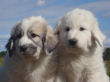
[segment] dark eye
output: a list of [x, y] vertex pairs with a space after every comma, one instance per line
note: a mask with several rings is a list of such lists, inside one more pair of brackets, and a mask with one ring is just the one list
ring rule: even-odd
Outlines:
[[65, 29], [66, 32], [70, 31], [70, 29], [71, 28], [67, 27]]
[[34, 33], [32, 33], [31, 36], [33, 38], [35, 38], [37, 35]]
[[20, 34], [17, 35], [18, 38], [21, 38], [22, 36], [21, 32]]
[[84, 31], [85, 29], [86, 28], [80, 27], [80, 31]]

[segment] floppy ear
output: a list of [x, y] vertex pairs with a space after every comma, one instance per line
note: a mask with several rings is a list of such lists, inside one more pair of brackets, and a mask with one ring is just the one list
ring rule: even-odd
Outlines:
[[15, 42], [16, 38], [15, 38], [17, 33], [19, 32], [19, 29], [18, 29], [21, 25], [21, 21], [19, 21], [13, 28], [11, 31], [11, 37], [10, 37], [8, 42], [5, 47], [6, 47], [6, 48], [8, 52], [10, 57], [12, 56], [15, 50]]
[[57, 35], [59, 35], [60, 31], [61, 24], [61, 20], [59, 20], [55, 26], [54, 30], [54, 34]]
[[10, 57], [13, 55], [13, 52], [15, 48], [14, 45], [14, 41], [13, 37], [10, 37], [10, 38], [7, 44], [6, 43], [6, 48], [8, 52]]
[[46, 36], [45, 40], [46, 38], [45, 43], [45, 50], [47, 54], [51, 53], [57, 46], [57, 39], [53, 32], [52, 27], [48, 25], [46, 34], [45, 38]]
[[93, 28], [94, 28], [92, 31], [92, 35], [95, 41], [96, 42], [102, 47], [103, 47], [103, 43], [105, 39], [105, 36], [104, 35], [99, 28], [98, 23], [95, 19], [95, 23]]

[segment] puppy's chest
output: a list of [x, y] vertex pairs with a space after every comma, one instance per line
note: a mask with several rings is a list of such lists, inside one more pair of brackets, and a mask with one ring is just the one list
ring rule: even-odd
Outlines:
[[[38, 67], [31, 65], [27, 64], [29, 65], [22, 67], [24, 66], [17, 66], [15, 70], [14, 69], [10, 71], [12, 72], [9, 72], [12, 74], [11, 77], [10, 81], [11, 80], [10, 82], [48, 82], [48, 79], [49, 81], [52, 77], [53, 76], [49, 74], [52, 74], [48, 71], [50, 71], [50, 68], [47, 69], [48, 65], [47, 67], [48, 64], [44, 64], [44, 63], [40, 66], [36, 66]], [[53, 75], [53, 72], [52, 73]]]
[[66, 57], [64, 58], [60, 58], [59, 61], [59, 74], [65, 78], [66, 82], [80, 82], [82, 81], [78, 81], [80, 80], [82, 76], [82, 72], [84, 68], [83, 64], [78, 60], [77, 60], [73, 58]]
[[23, 74], [23, 71], [20, 75], [20, 73], [12, 75], [11, 82], [48, 82], [48, 80], [50, 80], [52, 78], [50, 74], [49, 76], [48, 69], [47, 71], [43, 70], [40, 68], [40, 69], [33, 71], [25, 71]]

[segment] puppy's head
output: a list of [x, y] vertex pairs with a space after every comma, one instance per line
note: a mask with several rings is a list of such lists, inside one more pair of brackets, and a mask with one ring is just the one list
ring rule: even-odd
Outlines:
[[103, 42], [105, 38], [105, 37], [101, 31], [100, 30], [96, 19], [92, 13], [86, 10], [80, 9], [76, 9], [68, 13], [62, 18], [60, 19], [56, 25], [55, 30], [55, 34], [57, 34], [59, 39], [61, 43], [67, 47], [69, 47], [75, 49], [80, 49], [86, 51], [87, 51], [92, 47], [96, 45], [98, 45], [103, 46]]
[[39, 57], [41, 52], [43, 51], [47, 52], [45, 53], [47, 54], [51, 53], [56, 45], [57, 41], [55, 36], [50, 25], [49, 25], [45, 19], [39, 16], [37, 17], [33, 17], [27, 18], [23, 20], [16, 24], [14, 28], [12, 30], [11, 36], [8, 43], [7, 43], [6, 47], [8, 51], [10, 56], [15, 55], [13, 54], [18, 54], [22, 56], [22, 55], [25, 56], [35, 56]]

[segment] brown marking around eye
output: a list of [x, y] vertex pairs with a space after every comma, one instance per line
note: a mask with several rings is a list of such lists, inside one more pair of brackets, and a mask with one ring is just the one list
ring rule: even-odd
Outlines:
[[37, 37], [41, 37], [37, 34], [33, 33], [31, 33], [31, 37], [33, 38]]

